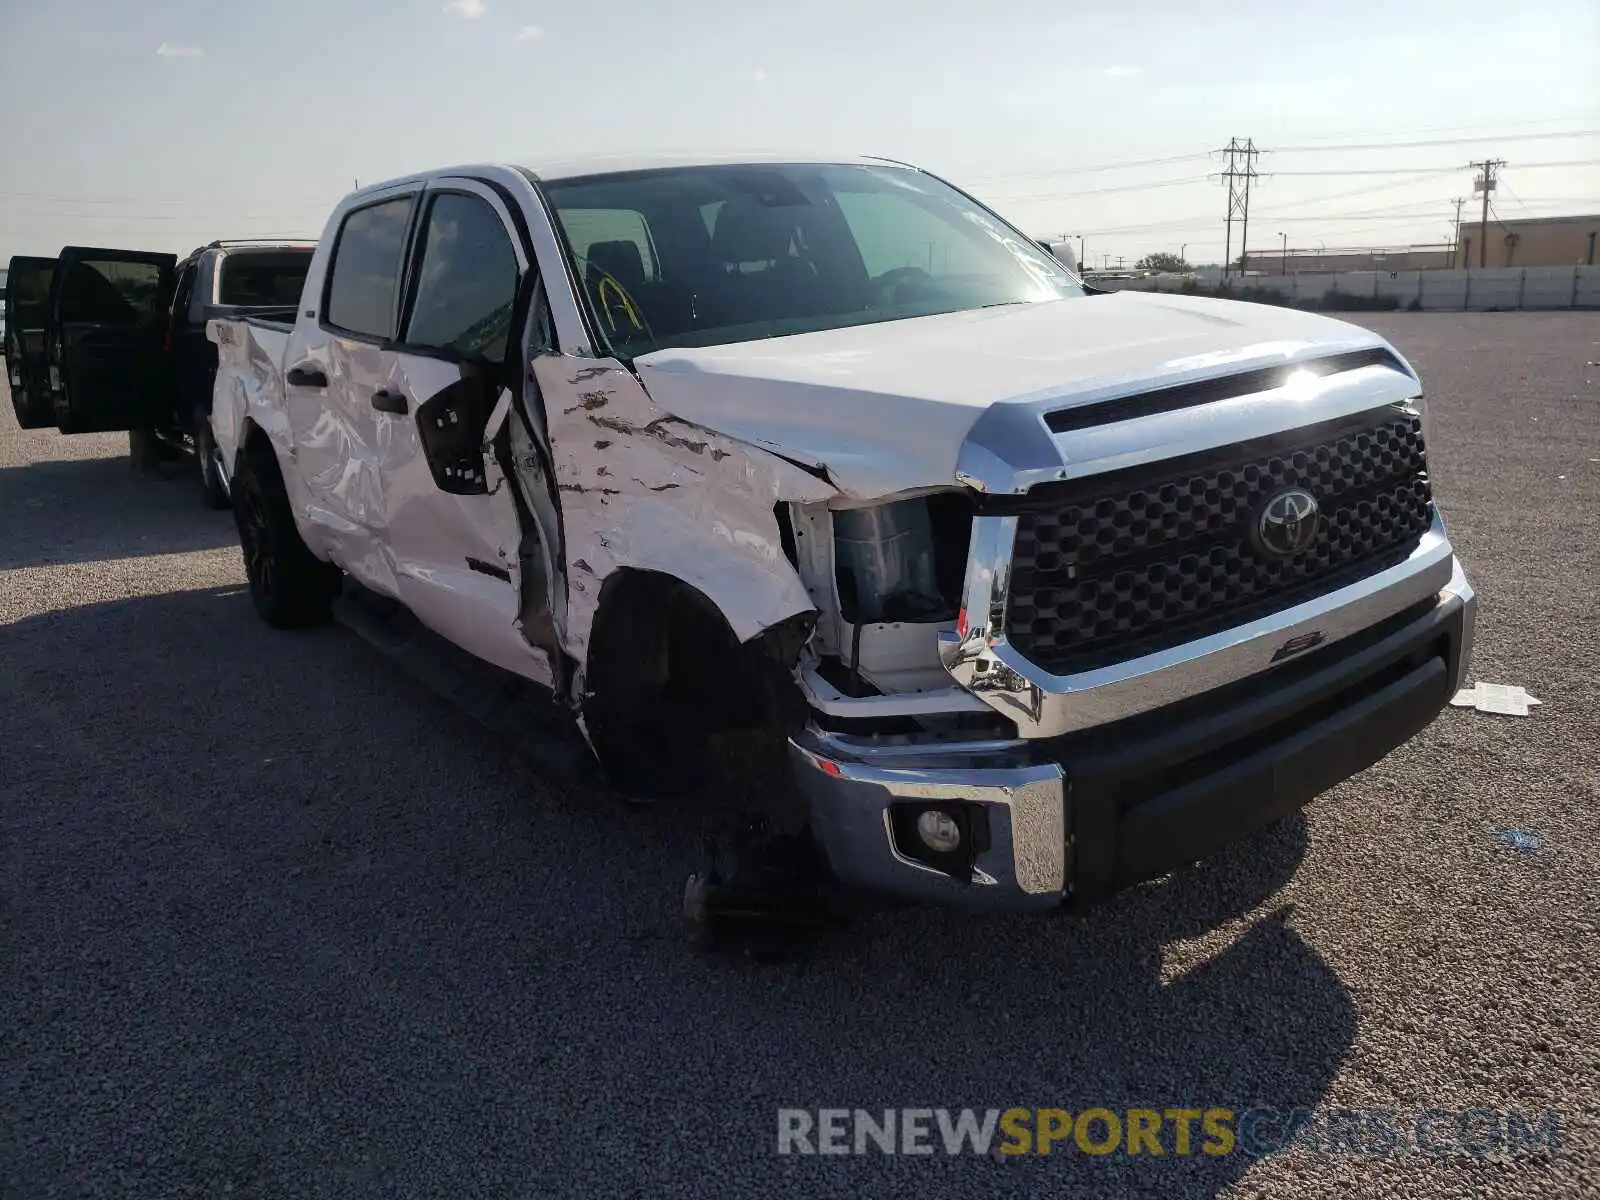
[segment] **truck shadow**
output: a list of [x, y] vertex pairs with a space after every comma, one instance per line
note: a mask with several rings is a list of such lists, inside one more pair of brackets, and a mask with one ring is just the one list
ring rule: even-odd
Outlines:
[[[348, 1190], [471, 1192], [482, 1179], [541, 1179], [546, 1190], [665, 1195], [700, 1190], [714, 1174], [727, 1194], [971, 1196], [985, 1191], [1213, 1196], [1240, 1180], [1255, 1159], [1176, 1153], [1170, 1124], [1163, 1156], [1087, 1155], [1064, 1142], [1048, 1157], [778, 1157], [778, 1108], [892, 1108], [1316, 1108], [1358, 1032], [1353, 998], [1276, 897], [1306, 852], [1307, 823], [1298, 816], [1210, 861], [1124, 895], [1081, 917], [1009, 918], [916, 907], [868, 914], [797, 962], [769, 968], [696, 956], [680, 938], [677, 900], [697, 853], [698, 814], [667, 808], [629, 814], [605, 796], [530, 779], [495, 742], [342, 629], [280, 635], [261, 627], [241, 587], [181, 592], [53, 612], [0, 626], [0, 822], [11, 939], [24, 966], [9, 997], [19, 1084], [10, 1098], [14, 1133], [36, 1149], [15, 1183], [32, 1195], [64, 1182], [81, 1152], [152, 1195], [216, 1188], [219, 1179], [260, 1195], [337, 1172]], [[137, 1160], [123, 1132], [141, 1121]], [[104, 1100], [74, 1103], [89, 1080]]]
[[136, 475], [125, 457], [51, 460], [0, 469], [0, 513], [4, 514], [6, 536], [0, 542], [0, 570], [206, 550], [236, 544], [237, 536], [230, 514], [204, 509], [191, 463], [165, 464], [158, 474]]

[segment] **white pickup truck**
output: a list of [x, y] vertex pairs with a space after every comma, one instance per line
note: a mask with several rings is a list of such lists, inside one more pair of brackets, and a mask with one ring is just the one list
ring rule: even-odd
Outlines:
[[545, 692], [569, 712], [615, 787], [644, 797], [698, 787], [719, 731], [756, 724], [782, 735], [806, 803], [810, 832], [837, 878], [907, 897], [1029, 909], [1088, 900], [1207, 855], [1369, 765], [1431, 722], [1463, 680], [1477, 606], [1431, 494], [1421, 383], [1397, 351], [1366, 329], [1294, 310], [1157, 294], [1094, 294], [1063, 264], [978, 202], [927, 172], [883, 159], [455, 167], [361, 189], [328, 219], [294, 324], [217, 319], [208, 330], [222, 352], [212, 418], [259, 614], [275, 627], [323, 620], [337, 594]]

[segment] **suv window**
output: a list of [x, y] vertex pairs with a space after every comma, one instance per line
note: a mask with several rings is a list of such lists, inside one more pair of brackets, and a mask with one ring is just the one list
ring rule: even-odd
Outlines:
[[167, 311], [166, 298], [162, 291], [163, 269], [159, 264], [140, 261], [79, 259], [71, 263], [62, 282], [60, 312], [63, 321], [109, 325], [159, 327]]
[[298, 305], [311, 260], [311, 251], [234, 251], [221, 259], [218, 303], [224, 305], [288, 307]]
[[518, 262], [510, 236], [495, 209], [480, 197], [461, 193], [441, 193], [432, 198], [424, 227], [422, 255], [404, 343], [414, 347], [446, 351], [465, 357], [498, 362], [504, 360], [518, 284]]
[[413, 200], [409, 196], [381, 202], [352, 212], [345, 219], [337, 236], [329, 281], [325, 316], [328, 323], [350, 332], [387, 340], [394, 335], [394, 311], [406, 231]]

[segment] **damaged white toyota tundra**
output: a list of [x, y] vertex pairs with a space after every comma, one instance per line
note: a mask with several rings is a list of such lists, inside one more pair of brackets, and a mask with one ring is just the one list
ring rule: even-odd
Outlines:
[[[697, 787], [714, 734], [759, 725], [785, 738], [815, 843], [837, 879], [900, 896], [1025, 908], [1082, 901], [1169, 871], [1293, 810], [1426, 727], [1462, 682], [1477, 605], [1430, 492], [1421, 383], [1404, 359], [1372, 332], [1301, 311], [1167, 295], [1095, 293], [1021, 232], [935, 176], [884, 160], [740, 160], [533, 170], [499, 165], [442, 170], [357, 191], [328, 220], [294, 324], [215, 320], [208, 331], [222, 351], [212, 421], [258, 611], [273, 626], [306, 625], [349, 603], [395, 631], [393, 645], [427, 638], [467, 655], [511, 689], [536, 685], [572, 714], [607, 777], [621, 792], [647, 796]], [[468, 708], [502, 694], [492, 681], [455, 689]]]

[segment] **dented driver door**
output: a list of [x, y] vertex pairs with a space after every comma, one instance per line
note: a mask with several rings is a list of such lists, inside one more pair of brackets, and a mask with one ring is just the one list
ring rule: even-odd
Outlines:
[[518, 420], [510, 396], [513, 324], [530, 263], [497, 193], [471, 180], [434, 181], [427, 191], [406, 274], [399, 336], [391, 347], [385, 383], [372, 397], [390, 556], [399, 599], [427, 626], [481, 658], [541, 683], [551, 683], [548, 655], [522, 635], [519, 621], [526, 605], [537, 610], [546, 600], [523, 591], [545, 587], [542, 571], [525, 578], [519, 554], [527, 520], [515, 494], [508, 422]]

